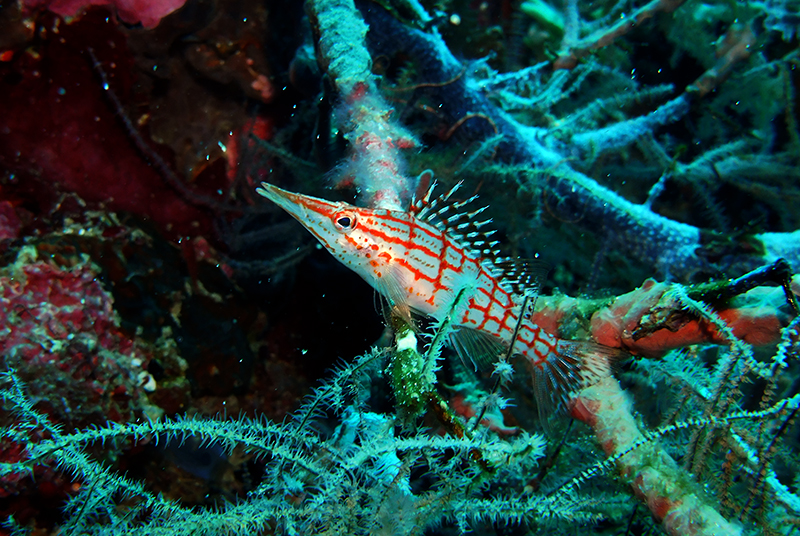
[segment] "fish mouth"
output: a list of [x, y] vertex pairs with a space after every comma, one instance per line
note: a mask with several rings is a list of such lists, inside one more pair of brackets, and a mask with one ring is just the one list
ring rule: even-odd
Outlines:
[[311, 196], [291, 192], [262, 181], [261, 187], [256, 189], [256, 192], [276, 204], [309, 229], [324, 219], [329, 219], [342, 207], [342, 203], [335, 203]]
[[261, 187], [256, 189], [257, 193], [268, 199], [283, 209], [299, 221], [303, 221], [307, 216], [304, 206], [303, 197], [307, 197], [280, 188], [265, 182], [261, 182]]
[[301, 221], [310, 217], [311, 214], [330, 216], [338, 209], [340, 204], [331, 202], [320, 198], [291, 192], [270, 184], [263, 182], [261, 187], [256, 189], [257, 193], [265, 197], [273, 202], [297, 219]]

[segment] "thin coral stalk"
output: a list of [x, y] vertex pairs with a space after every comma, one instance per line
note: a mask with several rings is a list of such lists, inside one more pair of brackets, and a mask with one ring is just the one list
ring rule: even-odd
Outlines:
[[414, 189], [414, 180], [405, 174], [404, 160], [399, 152], [417, 147], [414, 136], [392, 118], [392, 107], [385, 102], [379, 93], [371, 69], [372, 61], [365, 42], [367, 27], [351, 0], [316, 0], [307, 4], [318, 36], [318, 49], [321, 62], [341, 96], [342, 103], [339, 115], [339, 128], [345, 132], [352, 148], [352, 156], [344, 175], [349, 175], [367, 207], [401, 210], [405, 208]]
[[608, 457], [616, 460], [617, 471], [660, 522], [667, 533], [674, 536], [733, 536], [742, 534], [742, 527], [727, 520], [718, 512], [718, 506], [711, 502], [700, 487], [692, 482], [676, 462], [654, 441], [645, 437], [633, 417], [630, 400], [614, 377], [606, 377], [597, 383], [581, 391], [572, 406], [571, 415], [592, 428], [597, 440]]

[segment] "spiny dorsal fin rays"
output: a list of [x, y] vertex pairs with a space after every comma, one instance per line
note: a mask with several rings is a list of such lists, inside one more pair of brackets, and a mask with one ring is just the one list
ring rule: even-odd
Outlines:
[[500, 282], [501, 286], [508, 291], [521, 296], [526, 295], [533, 296], [537, 294], [549, 269], [546, 263], [533, 259], [516, 259], [500, 256], [500, 251], [496, 246], [501, 242], [489, 239], [497, 230], [483, 230], [493, 221], [489, 219], [478, 222], [474, 220], [489, 207], [484, 206], [469, 212], [456, 212], [476, 200], [478, 196], [474, 195], [462, 201], [450, 202], [452, 195], [463, 186], [463, 181], [456, 182], [446, 193], [434, 198], [433, 192], [437, 185], [436, 181], [431, 181], [430, 187], [420, 199], [412, 200], [411, 211], [415, 217], [428, 223], [447, 233], [453, 239], [469, 250], [474, 252], [484, 261], [491, 272]]
[[[485, 206], [472, 212], [464, 214], [468, 220], [455, 225], [454, 228], [459, 231], [465, 229], [471, 225], [477, 229], [481, 229], [487, 225], [491, 224], [493, 221], [491, 218], [483, 221], [474, 221], [475, 217], [487, 209], [489, 206]], [[490, 235], [495, 233], [495, 230], [489, 230], [484, 233]]]
[[[416, 218], [432, 225], [444, 232], [467, 251], [474, 252], [494, 276], [498, 278], [500, 285], [506, 290], [520, 296], [535, 296], [541, 287], [541, 283], [548, 270], [542, 261], [515, 259], [500, 256], [499, 241], [490, 239], [497, 230], [484, 228], [492, 223], [492, 219], [476, 221], [477, 217], [489, 208], [485, 205], [469, 212], [457, 212], [477, 199], [478, 194], [461, 201], [451, 202], [452, 195], [463, 186], [463, 181], [459, 181], [443, 194], [434, 198], [433, 193], [437, 185], [436, 181], [431, 181], [431, 185], [421, 198], [412, 200], [410, 211]], [[474, 343], [466, 345], [474, 348]]]
[[[488, 205], [470, 212], [458, 212], [449, 216], [445, 214], [450, 210], [457, 210], [478, 197], [474, 196], [463, 202], [446, 206], [439, 210], [437, 213], [428, 215], [424, 220], [437, 225], [441, 222], [446, 228], [456, 230], [461, 226], [472, 224], [477, 225], [474, 219], [484, 211], [488, 209]], [[492, 219], [479, 223], [484, 224]]]
[[431, 201], [432, 192], [436, 185], [435, 181], [421, 199], [412, 201], [411, 211], [415, 217], [432, 225], [441, 230], [446, 232], [454, 239], [465, 242], [461, 245], [467, 246], [476, 251], [483, 254], [482, 249], [473, 247], [477, 241], [482, 243], [496, 231], [492, 230], [482, 231], [482, 228], [491, 223], [491, 218], [477, 223], [474, 219], [489, 207], [484, 206], [470, 212], [449, 214], [452, 211], [457, 211], [477, 199], [477, 195], [472, 196], [468, 199], [456, 202], [448, 202], [453, 195], [463, 184], [462, 180], [453, 186], [449, 191]]
[[492, 263], [492, 273], [506, 290], [521, 296], [527, 295], [532, 297], [538, 294], [550, 268], [546, 262], [536, 259], [514, 259], [506, 258]]
[[[425, 207], [429, 205], [433, 192], [437, 185], [436, 180], [430, 181], [430, 187], [425, 192], [422, 197], [418, 199], [415, 194], [412, 199], [409, 211], [417, 217], [419, 217], [419, 212]], [[427, 173], [425, 172], [419, 176], [421, 177]], [[426, 180], [430, 180], [429, 176]]]
[[[438, 206], [443, 205], [444, 210], [449, 210], [450, 205], [448, 203], [451, 196], [464, 185], [462, 180], [453, 185], [450, 189], [442, 195], [430, 201], [431, 193], [436, 186], [436, 182], [433, 183], [429, 191], [423, 199], [424, 203], [422, 203], [416, 215], [416, 217], [423, 220], [430, 221], [430, 217], [435, 217], [439, 211]], [[433, 214], [433, 216], [428, 215]]]

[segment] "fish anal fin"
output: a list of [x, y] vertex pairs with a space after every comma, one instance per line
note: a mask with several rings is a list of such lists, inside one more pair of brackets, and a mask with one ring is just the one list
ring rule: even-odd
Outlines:
[[500, 338], [485, 332], [463, 326], [458, 326], [449, 334], [450, 342], [464, 364], [472, 363], [476, 370], [487, 370], [506, 354], [507, 350], [506, 345]]

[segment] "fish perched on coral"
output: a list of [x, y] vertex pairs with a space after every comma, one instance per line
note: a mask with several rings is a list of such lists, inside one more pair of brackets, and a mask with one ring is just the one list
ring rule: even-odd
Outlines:
[[615, 351], [590, 342], [563, 340], [544, 330], [530, 319], [533, 300], [538, 292], [543, 262], [502, 257], [490, 237], [493, 232], [483, 230], [492, 220], [477, 221], [477, 217], [486, 207], [468, 212], [459, 211], [478, 197], [456, 202], [449, 201], [461, 182], [441, 196], [433, 198], [433, 185], [424, 196], [412, 201], [409, 211], [361, 208], [342, 202], [335, 202], [287, 191], [265, 182], [256, 191], [281, 207], [310, 231], [329, 252], [364, 279], [406, 317], [415, 312], [442, 322], [448, 316], [453, 327], [449, 340], [462, 360], [477, 363], [497, 363], [512, 355], [522, 355], [529, 364], [540, 411], [554, 406], [563, 407], [577, 389], [608, 372], [608, 359]]

